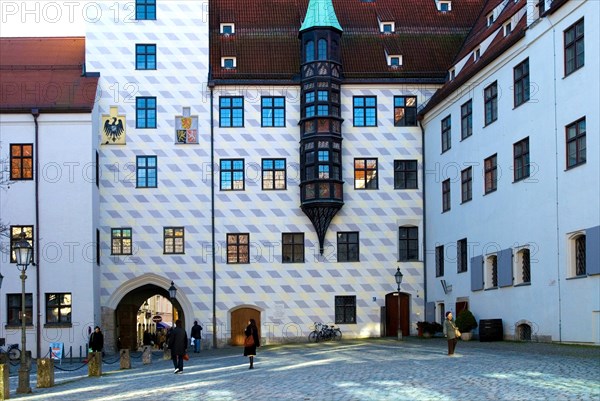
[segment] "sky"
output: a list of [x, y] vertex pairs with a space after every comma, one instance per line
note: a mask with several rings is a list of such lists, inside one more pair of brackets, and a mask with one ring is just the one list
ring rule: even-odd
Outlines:
[[99, 9], [97, 3], [103, 0], [0, 0], [0, 37], [30, 36], [83, 36], [85, 32], [85, 20], [92, 21], [97, 18]]

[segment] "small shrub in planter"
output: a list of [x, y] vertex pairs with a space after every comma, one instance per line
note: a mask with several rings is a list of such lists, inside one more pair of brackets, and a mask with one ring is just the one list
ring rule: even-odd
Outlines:
[[473, 330], [478, 327], [477, 321], [474, 316], [469, 310], [465, 309], [460, 312], [457, 317], [455, 323], [458, 329], [463, 333], [469, 333]]
[[417, 322], [417, 326], [419, 333], [421, 333], [426, 336], [432, 336], [436, 334], [434, 333], [441, 332], [443, 329], [442, 325], [436, 322], [432, 322], [420, 321], [422, 322]]

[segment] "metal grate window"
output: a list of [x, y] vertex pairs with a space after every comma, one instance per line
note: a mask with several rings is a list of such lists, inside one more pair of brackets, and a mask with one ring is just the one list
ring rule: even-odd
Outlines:
[[522, 263], [522, 279], [524, 283], [529, 283], [531, 279], [530, 272], [530, 250], [528, 249], [524, 249], [521, 251]]
[[576, 275], [579, 276], [586, 274], [586, 235], [581, 235], [575, 239], [576, 269]]

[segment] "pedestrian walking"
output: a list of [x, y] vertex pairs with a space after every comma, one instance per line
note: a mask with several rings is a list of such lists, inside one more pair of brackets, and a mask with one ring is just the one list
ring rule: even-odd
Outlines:
[[458, 330], [452, 319], [453, 319], [452, 312], [448, 311], [446, 314], [446, 318], [443, 325], [443, 334], [447, 337], [448, 345], [448, 356], [454, 355], [455, 348], [458, 341]]
[[258, 328], [254, 319], [250, 319], [249, 323], [244, 332], [246, 337], [244, 344], [244, 356], [249, 356], [249, 369], [254, 369], [253, 365], [254, 359], [256, 355], [256, 351], [257, 347], [260, 347]]
[[175, 323], [176, 327], [171, 330], [168, 341], [168, 346], [171, 351], [171, 356], [175, 370], [174, 369], [174, 373], [183, 373], [183, 366], [184, 356], [186, 353], [188, 342], [187, 332], [183, 329], [181, 320], [177, 319]]
[[191, 330], [191, 335], [190, 335], [194, 342], [194, 353], [199, 353], [201, 348], [201, 332], [204, 328], [200, 325], [199, 325], [197, 321], [194, 321], [194, 324]]
[[103, 334], [99, 326], [96, 326], [94, 330], [91, 334], [89, 340], [89, 347], [92, 351], [93, 352], [102, 352], [104, 344]]

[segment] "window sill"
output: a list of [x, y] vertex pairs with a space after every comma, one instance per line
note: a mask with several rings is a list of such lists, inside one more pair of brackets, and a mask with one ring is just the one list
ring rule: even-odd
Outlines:
[[578, 167], [586, 164], [586, 161], [585, 161], [572, 165], [573, 166], [568, 166], [564, 171], [566, 172], [574, 169]]
[[525, 181], [526, 180], [531, 177], [529, 175], [518, 179], [514, 179], [512, 183], [514, 184]]
[[515, 284], [514, 287], [520, 287], [531, 286], [531, 282], [522, 282], [524, 283]]
[[485, 288], [484, 291], [486, 291], [496, 290], [500, 287], [495, 286], [497, 287], [493, 287]]
[[588, 277], [588, 275], [586, 274], [582, 275], [575, 276], [569, 277], [567, 277], [566, 280], [570, 280], [583, 279]]
[[44, 326], [44, 328], [71, 328], [73, 327], [72, 323], [45, 323]]
[[461, 271], [457, 271], [457, 274], [467, 273], [468, 271], [468, 269]]
[[496, 119], [492, 121], [489, 121], [491, 122], [485, 124], [482, 128], [485, 128], [489, 126], [498, 120]]
[[462, 205], [468, 203], [472, 201], [472, 197], [471, 199], [465, 200], [460, 203], [460, 205]]
[[486, 196], [491, 194], [497, 191], [497, 188], [495, 189], [485, 192], [483, 196]]
[[[6, 324], [5, 327], [5, 329], [9, 330], [10, 329], [17, 330], [22, 328], [22, 325], [20, 324]], [[34, 328], [33, 324], [26, 324], [26, 329], [32, 329]]]

